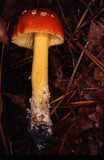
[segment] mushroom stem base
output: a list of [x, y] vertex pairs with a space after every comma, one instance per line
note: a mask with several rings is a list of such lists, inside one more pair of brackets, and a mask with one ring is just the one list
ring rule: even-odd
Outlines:
[[[34, 121], [34, 119], [30, 119], [30, 124], [29, 122], [28, 130], [34, 141], [36, 145], [38, 150], [42, 151], [43, 150], [48, 146], [50, 145], [53, 134], [52, 130], [53, 128], [53, 126], [52, 125], [47, 123], [48, 122], [42, 121]], [[31, 127], [32, 124], [32, 129]]]
[[35, 99], [33, 95], [31, 99], [30, 97], [31, 109], [32, 110], [26, 110], [28, 111], [28, 115], [27, 117], [29, 121], [29, 123], [28, 130], [30, 134], [33, 138], [34, 141], [37, 146], [38, 150], [42, 151], [43, 150], [50, 144], [52, 139], [53, 134], [52, 127], [53, 129], [53, 125], [50, 117], [49, 106], [50, 108], [49, 99], [49, 94], [47, 97], [46, 95], [44, 101], [47, 101], [47, 103], [43, 103], [43, 108], [39, 106], [38, 107], [36, 101], [37, 103], [36, 97]]

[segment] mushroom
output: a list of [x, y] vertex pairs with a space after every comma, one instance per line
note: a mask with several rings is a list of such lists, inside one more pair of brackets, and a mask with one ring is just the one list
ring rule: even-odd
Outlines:
[[43, 148], [46, 144], [46, 143], [43, 139], [49, 139], [50, 136], [51, 138], [52, 132], [52, 123], [49, 110], [50, 106], [49, 102], [50, 94], [48, 84], [48, 49], [50, 46], [57, 45], [64, 43], [64, 35], [61, 21], [60, 20], [56, 13], [49, 9], [39, 8], [26, 11], [28, 10], [23, 11], [22, 15], [19, 18], [18, 23], [14, 29], [12, 36], [12, 43], [16, 44], [16, 45], [30, 49], [33, 49], [33, 56], [31, 82], [32, 80], [32, 98], [30, 98], [31, 107], [30, 114], [30, 123], [29, 130], [32, 134], [36, 142], [37, 140], [36, 136], [37, 138], [40, 134], [40, 139], [42, 138], [42, 140], [44, 144], [39, 144], [41, 143], [37, 142], [38, 146], [38, 148]]

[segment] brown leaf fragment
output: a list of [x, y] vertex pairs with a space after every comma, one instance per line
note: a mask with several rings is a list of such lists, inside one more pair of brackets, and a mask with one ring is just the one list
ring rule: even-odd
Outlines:
[[93, 113], [88, 115], [89, 118], [93, 121], [97, 123], [98, 123], [100, 118], [100, 114], [96, 112]]
[[98, 130], [98, 127], [95, 132], [95, 136], [97, 140], [99, 147], [102, 147], [104, 143], [104, 138], [103, 140], [104, 136], [102, 125], [101, 128], [100, 126]]
[[104, 113], [104, 87], [101, 87], [93, 91], [89, 91], [86, 95], [85, 93], [85, 99], [87, 100], [91, 99], [89, 100], [93, 99], [100, 108], [101, 106], [101, 108]]
[[2, 42], [8, 45], [9, 45], [9, 40], [6, 29], [6, 24], [4, 20], [0, 17], [0, 42]]
[[88, 116], [92, 121], [96, 122], [100, 122], [101, 116], [103, 116], [103, 111], [101, 107], [97, 105], [95, 111], [96, 109], [96, 111], [88, 115]]
[[88, 47], [89, 51], [93, 51], [95, 48], [98, 52], [99, 51], [104, 47], [104, 24], [99, 22], [98, 23], [97, 25], [92, 19], [88, 34], [88, 38], [89, 46]]
[[98, 151], [97, 141], [96, 141], [93, 131], [88, 131], [88, 141], [89, 145], [90, 155], [97, 155]]
[[28, 101], [28, 97], [24, 94], [16, 95], [9, 93], [3, 92], [3, 94], [7, 96], [13, 104], [17, 105], [21, 110], [21, 111], [25, 111], [25, 110], [27, 106]]
[[98, 106], [101, 107], [103, 114], [104, 112], [104, 87], [102, 87], [98, 89], [97, 90], [92, 92], [92, 96]]

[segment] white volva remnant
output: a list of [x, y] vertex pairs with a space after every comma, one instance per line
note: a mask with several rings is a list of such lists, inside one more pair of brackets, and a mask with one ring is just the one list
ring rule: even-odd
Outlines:
[[37, 10], [32, 10], [31, 12], [34, 16], [37, 12]]
[[55, 15], [51, 14], [51, 17], [54, 18], [54, 16]]
[[25, 9], [22, 13], [22, 15], [28, 11], [26, 10]]
[[48, 14], [45, 12], [40, 12], [40, 16], [46, 16]]
[[31, 104], [31, 114], [34, 116], [35, 115], [36, 120], [41, 121], [48, 122], [46, 123], [51, 124], [52, 123], [50, 119], [50, 111], [49, 113], [50, 104], [49, 103], [50, 93], [48, 93], [43, 91], [40, 93], [40, 97], [36, 98], [38, 97], [35, 97], [35, 95], [30, 98], [30, 100], [29, 100]]
[[[47, 94], [44, 96], [43, 97], [43, 93], [40, 97], [40, 102], [41, 100], [44, 101], [48, 102], [45, 104], [46, 103], [42, 104], [44, 103], [39, 104], [42, 106], [38, 106], [39, 102], [38, 104], [39, 99], [36, 99], [38, 98], [31, 96], [33, 97], [29, 99], [29, 100], [31, 104], [31, 116], [30, 127], [32, 131], [34, 127], [34, 122], [37, 122], [41, 124], [42, 121], [44, 124], [47, 124], [47, 126], [52, 126], [52, 122], [50, 118], [50, 114], [49, 109], [50, 108], [49, 99], [50, 98], [49, 94]], [[52, 132], [52, 131], [49, 127], [48, 132], [51, 136]], [[39, 128], [37, 126], [37, 129], [35, 125], [35, 127], [38, 132]]]

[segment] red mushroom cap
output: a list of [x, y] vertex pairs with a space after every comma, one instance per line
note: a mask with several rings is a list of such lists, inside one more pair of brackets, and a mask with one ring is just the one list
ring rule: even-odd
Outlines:
[[52, 11], [48, 9], [38, 8], [39, 9], [29, 10], [25, 10], [20, 17], [17, 25], [14, 29], [14, 31], [12, 37], [12, 42], [20, 46], [32, 49], [33, 47], [33, 33], [36, 32], [42, 32], [50, 34], [50, 39], [49, 46], [56, 45], [64, 43], [64, 36], [62, 24], [57, 14]]

